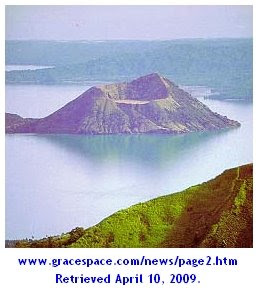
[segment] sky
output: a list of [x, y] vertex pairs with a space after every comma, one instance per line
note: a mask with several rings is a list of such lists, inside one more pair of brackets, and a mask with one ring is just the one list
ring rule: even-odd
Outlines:
[[25, 40], [29, 39], [42, 40], [116, 40], [122, 39], [133, 40], [177, 39], [184, 38], [231, 38], [252, 37], [252, 6], [173, 6], [74, 6], [6, 6], [6, 40]]

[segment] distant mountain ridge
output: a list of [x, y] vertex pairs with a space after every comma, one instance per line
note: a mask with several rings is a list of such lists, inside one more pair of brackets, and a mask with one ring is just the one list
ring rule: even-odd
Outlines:
[[27, 70], [6, 72], [6, 84], [59, 84], [82, 83], [92, 81], [105, 80], [114, 82], [128, 80], [154, 72], [158, 72], [170, 79], [174, 80], [177, 84], [194, 86], [199, 85], [211, 88], [215, 94], [208, 97], [219, 99], [239, 99], [252, 100], [252, 39], [237, 39], [193, 40], [152, 41], [114, 41], [92, 42], [66, 42], [44, 41], [6, 41], [6, 65], [46, 65], [56, 67], [37, 70]]
[[6, 113], [6, 133], [34, 133], [45, 134], [49, 133], [64, 134], [120, 134], [143, 133], [163, 133], [176, 134], [200, 131], [215, 130], [240, 126], [239, 122], [231, 120], [226, 117], [213, 112], [206, 106], [166, 78], [157, 73], [153, 73], [128, 82], [96, 86], [91, 88], [78, 97], [47, 117], [39, 119], [24, 119], [17, 115]]

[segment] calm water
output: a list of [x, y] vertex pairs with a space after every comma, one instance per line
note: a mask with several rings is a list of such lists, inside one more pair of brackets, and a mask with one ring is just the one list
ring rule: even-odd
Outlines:
[[[252, 104], [240, 102], [228, 102], [205, 100], [204, 102], [213, 110], [241, 122], [242, 126], [236, 129], [211, 133], [201, 133], [177, 136], [161, 135], [95, 136], [43, 135], [6, 135], [6, 238], [9, 239], [58, 234], [68, 231], [77, 226], [87, 227], [97, 223], [105, 217], [120, 209], [151, 198], [181, 190], [192, 185], [205, 181], [217, 175], [226, 169], [242, 164], [252, 162]], [[85, 86], [7, 86], [6, 104], [8, 112], [15, 112], [24, 116], [45, 116], [85, 90]], [[196, 96], [209, 94], [209, 88], [187, 88]]]
[[63, 106], [68, 102], [78, 96], [91, 86], [79, 85], [57, 85], [53, 86], [43, 85], [6, 85], [6, 112], [15, 113], [19, 114], [23, 117], [44, 117]]
[[33, 70], [49, 68], [55, 68], [52, 66], [45, 66], [29, 65], [6, 65], [5, 67], [5, 71], [23, 70]]

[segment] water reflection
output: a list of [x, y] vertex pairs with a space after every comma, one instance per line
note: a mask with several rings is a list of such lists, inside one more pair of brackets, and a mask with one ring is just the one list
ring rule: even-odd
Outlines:
[[214, 177], [226, 169], [252, 161], [252, 106], [248, 105], [215, 101], [209, 101], [214, 110], [224, 114], [243, 123], [241, 128], [213, 132], [195, 133], [177, 136], [165, 135], [120, 135], [98, 136], [56, 135], [6, 135], [6, 238], [42, 237], [48, 234], [58, 234], [68, 231], [77, 226], [85, 227], [94, 225], [105, 217], [120, 209], [142, 201], [181, 190]]
[[155, 135], [151, 134], [131, 135], [99, 135], [91, 136], [69, 135], [32, 135], [33, 139], [40, 140], [44, 140], [53, 144], [68, 152], [74, 153], [80, 157], [80, 159], [90, 159], [97, 163], [104, 161], [116, 161], [120, 160], [135, 161], [149, 165], [161, 165], [169, 161], [173, 161], [188, 152], [197, 147], [199, 143], [205, 143], [215, 137], [226, 135], [229, 131], [233, 131], [237, 129], [229, 129], [211, 132], [201, 132], [175, 136], [169, 135]]

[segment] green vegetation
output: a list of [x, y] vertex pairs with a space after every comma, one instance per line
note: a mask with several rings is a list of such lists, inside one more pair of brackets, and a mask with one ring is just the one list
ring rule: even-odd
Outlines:
[[183, 194], [181, 197], [175, 196], [176, 197], [171, 196], [170, 198], [163, 197], [156, 200], [145, 203], [138, 204], [125, 210], [119, 211], [96, 226], [87, 230], [86, 231], [84, 236], [71, 247], [79, 247], [81, 246], [88, 247], [141, 247], [158, 246], [160, 242], [164, 240], [164, 235], [168, 232], [175, 221], [180, 215], [184, 209], [187, 201]]
[[224, 210], [218, 222], [212, 226], [210, 233], [206, 237], [202, 242], [201, 247], [252, 247], [253, 223], [253, 197], [252, 199], [253, 191], [253, 179], [249, 168], [245, 169], [247, 175], [246, 177], [238, 178], [241, 172], [237, 174], [237, 177], [233, 184], [234, 188], [233, 192], [237, 194], [236, 195], [233, 203], [232, 208]]
[[246, 188], [245, 181], [241, 186], [238, 194], [235, 199], [234, 203], [235, 205], [235, 209], [236, 209], [235, 211], [237, 215], [241, 212], [241, 208], [244, 204], [246, 199]]
[[137, 204], [127, 209], [119, 211], [105, 219], [95, 226], [84, 230], [80, 229], [71, 240], [71, 233], [66, 234], [59, 237], [53, 237], [49, 243], [47, 239], [32, 242], [24, 241], [15, 244], [19, 247], [122, 247], [252, 247], [253, 228], [252, 215], [252, 191], [253, 187], [252, 176], [252, 164], [228, 170], [212, 180], [190, 188], [178, 193], [157, 198], [144, 203]]
[[[48, 248], [56, 248], [65, 247], [71, 245], [72, 243], [77, 241], [84, 233], [84, 229], [80, 227], [78, 227], [67, 233], [60, 236], [52, 236], [38, 240], [27, 240], [29, 239], [17, 241], [19, 240], [14, 241], [15, 243], [15, 247], [19, 247], [24, 248], [24, 247], [39, 248], [43, 248], [47, 247]], [[5, 247], [13, 247], [10, 243], [10, 241], [8, 241], [8, 246]]]

